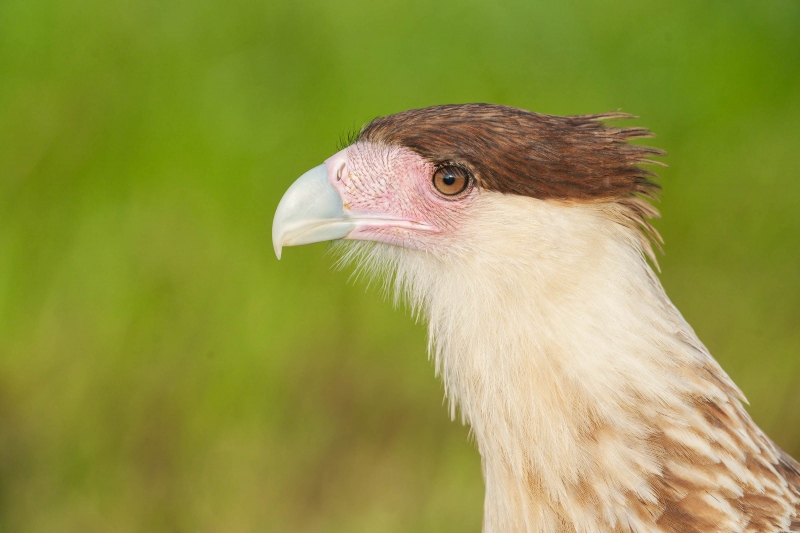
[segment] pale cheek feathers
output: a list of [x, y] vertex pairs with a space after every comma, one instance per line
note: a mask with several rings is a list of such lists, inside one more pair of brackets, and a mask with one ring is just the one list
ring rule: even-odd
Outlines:
[[356, 143], [347, 149], [347, 160], [344, 170], [334, 183], [345, 203], [345, 208], [358, 215], [386, 217], [411, 221], [432, 226], [433, 231], [417, 231], [395, 226], [367, 227], [357, 230], [358, 235], [350, 236], [364, 238], [419, 248], [425, 248], [453, 234], [463, 220], [465, 207], [470, 203], [470, 198], [448, 200], [441, 197], [434, 191], [431, 182], [434, 166], [412, 151], [401, 147], [376, 145], [371, 143]]

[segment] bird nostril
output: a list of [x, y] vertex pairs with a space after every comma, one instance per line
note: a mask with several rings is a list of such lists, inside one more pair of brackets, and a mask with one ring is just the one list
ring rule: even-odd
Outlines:
[[341, 181], [345, 171], [346, 163], [342, 163], [339, 167], [337, 171], [337, 181]]

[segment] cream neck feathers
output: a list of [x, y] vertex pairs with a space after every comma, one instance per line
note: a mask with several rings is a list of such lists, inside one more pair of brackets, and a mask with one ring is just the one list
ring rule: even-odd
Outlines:
[[[686, 466], [672, 459], [670, 445], [683, 448], [700, 457], [721, 461], [719, 450], [712, 450], [705, 432], [720, 432], [698, 406], [711, 405], [745, 427], [743, 439], [758, 454], [779, 453], [750, 421], [739, 402], [740, 392], [710, 355], [668, 298], [644, 257], [640, 233], [630, 225], [616, 203], [565, 204], [482, 191], [460, 236], [441, 255], [378, 244], [347, 244], [343, 261], [358, 260], [359, 267], [386, 280], [396, 299], [405, 298], [416, 314], [428, 321], [430, 354], [442, 379], [453, 418], [458, 410], [472, 429], [482, 460], [487, 489], [484, 528], [486, 532], [530, 531], [672, 531], [656, 524], [668, 514], [664, 480], [674, 475], [683, 479], [695, 474], [677, 472]], [[744, 457], [736, 453], [737, 442], [724, 460], [743, 471], [729, 476], [734, 486], [747, 476]], [[747, 518], [727, 507], [715, 521], [730, 521], [730, 531], [742, 531]], [[707, 481], [717, 485], [728, 478]]]

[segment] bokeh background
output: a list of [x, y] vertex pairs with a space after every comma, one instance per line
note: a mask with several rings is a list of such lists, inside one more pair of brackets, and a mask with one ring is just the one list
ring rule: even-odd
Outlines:
[[661, 277], [671, 297], [752, 402], [750, 412], [781, 446], [800, 457], [800, 3], [794, 0], [464, 2], [317, 0], [3, 0], [0, 4], [0, 532], [227, 532], [480, 531], [483, 491], [479, 460], [464, 427], [448, 419], [439, 384], [425, 355], [425, 328], [331, 265], [323, 244], [286, 250], [280, 263], [272, 251], [269, 226], [280, 195], [295, 178], [334, 152], [341, 137], [376, 116], [433, 104], [481, 101], [507, 104], [552, 114], [594, 113], [622, 108], [659, 135], [652, 143], [669, 151], [659, 227], [667, 242]]

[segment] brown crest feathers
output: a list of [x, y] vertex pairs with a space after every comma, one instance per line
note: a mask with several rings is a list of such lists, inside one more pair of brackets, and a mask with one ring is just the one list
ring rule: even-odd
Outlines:
[[630, 144], [629, 140], [654, 136], [650, 131], [643, 127], [614, 128], [604, 125], [608, 121], [636, 117], [619, 111], [592, 115], [559, 116], [540, 114], [513, 107], [490, 104], [453, 104], [410, 110], [374, 120], [363, 128], [357, 140], [405, 146], [437, 165], [447, 163], [462, 165], [471, 171], [479, 185], [484, 189], [542, 199], [607, 202], [611, 204], [610, 216], [619, 223], [636, 230], [642, 250], [658, 266], [652, 245], [661, 250], [662, 238], [648, 220], [660, 216], [650, 201], [657, 199], [660, 187], [653, 181], [657, 174], [640, 166], [645, 163], [666, 166], [649, 158], [666, 154], [654, 147]]
[[[649, 130], [640, 127], [612, 128], [605, 125], [606, 121], [633, 117], [621, 112], [563, 117], [535, 113], [512, 107], [489, 104], [461, 104], [436, 106], [411, 110], [373, 120], [361, 132], [358, 140], [406, 146], [435, 164], [452, 163], [463, 165], [472, 171], [479, 185], [485, 189], [543, 199], [582, 200], [616, 200], [636, 195], [654, 199], [660, 188], [652, 181], [656, 174], [638, 165], [655, 163], [648, 157], [664, 155], [663, 151], [647, 146], [628, 144], [631, 139], [653, 137]], [[640, 213], [647, 217], [653, 213]]]

